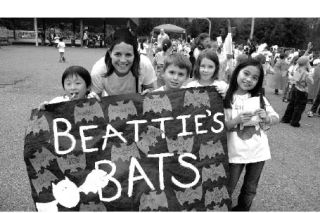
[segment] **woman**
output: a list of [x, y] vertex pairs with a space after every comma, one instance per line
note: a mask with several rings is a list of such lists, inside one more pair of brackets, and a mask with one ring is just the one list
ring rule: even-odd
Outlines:
[[[156, 75], [150, 60], [145, 55], [139, 55], [137, 38], [127, 29], [122, 29], [115, 32], [113, 37], [113, 41], [109, 49], [106, 53], [106, 55], [96, 62], [93, 67], [91, 72], [92, 82], [92, 94], [97, 94], [100, 96], [115, 95], [134, 93], [140, 93], [144, 91], [142, 90], [155, 89]], [[99, 100], [99, 98], [95, 95], [94, 96]]]

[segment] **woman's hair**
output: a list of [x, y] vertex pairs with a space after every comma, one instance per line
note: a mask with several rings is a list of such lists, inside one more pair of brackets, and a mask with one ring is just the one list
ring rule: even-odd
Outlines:
[[91, 85], [91, 77], [89, 72], [84, 67], [78, 66], [69, 66], [64, 72], [62, 76], [62, 85], [64, 89], [64, 83], [65, 79], [69, 76], [80, 76], [85, 82], [86, 83], [86, 87], [89, 88]]
[[162, 49], [165, 53], [172, 45], [172, 43], [170, 39], [164, 39], [162, 42]]
[[194, 65], [194, 71], [193, 69], [195, 79], [199, 79], [198, 80], [201, 78], [200, 73], [200, 66], [203, 59], [206, 58], [214, 62], [215, 66], [215, 70], [212, 77], [211, 78], [215, 80], [219, 79], [218, 78], [220, 65], [219, 63], [219, 59], [217, 55], [213, 50], [207, 49], [203, 51], [199, 54], [199, 55]]
[[134, 54], [134, 60], [131, 69], [132, 74], [137, 78], [139, 75], [140, 56], [138, 50], [138, 44], [136, 36], [135, 36], [127, 29], [120, 29], [115, 32], [113, 36], [113, 40], [109, 50], [106, 52], [105, 57], [105, 62], [107, 69], [107, 73], [103, 75], [103, 77], [107, 77], [111, 75], [114, 71], [115, 69], [112, 64], [112, 60], [110, 54], [115, 46], [123, 42], [129, 45], [132, 45]]
[[192, 65], [188, 57], [180, 53], [174, 53], [169, 55], [165, 58], [164, 63], [163, 71], [165, 72], [165, 70], [169, 67], [167, 66], [173, 65], [178, 67], [181, 69], [186, 69], [187, 71], [187, 76], [189, 76], [191, 72], [192, 66]]
[[259, 78], [257, 83], [255, 87], [251, 90], [247, 91], [251, 94], [251, 97], [259, 96], [262, 91], [262, 86], [263, 82], [264, 74], [263, 68], [260, 62], [254, 59], [249, 59], [237, 65], [233, 72], [230, 80], [229, 87], [226, 93], [226, 95], [224, 101], [224, 107], [227, 108], [231, 108], [231, 104], [233, 100], [233, 96], [236, 91], [237, 91], [238, 87], [237, 79], [240, 71], [244, 68], [248, 66], [253, 66], [257, 67], [260, 72]]

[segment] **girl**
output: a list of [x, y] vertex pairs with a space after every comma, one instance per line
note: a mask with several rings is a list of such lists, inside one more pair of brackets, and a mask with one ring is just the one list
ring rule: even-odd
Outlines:
[[238, 211], [249, 211], [254, 197], [255, 196], [258, 183], [265, 161], [271, 158], [267, 135], [264, 131], [264, 127], [278, 123], [279, 117], [265, 97], [261, 96], [261, 91], [263, 82], [264, 74], [263, 68], [258, 60], [250, 59], [236, 66], [231, 78], [224, 102], [225, 112], [225, 123], [227, 130], [227, 136], [229, 163], [229, 168], [230, 176], [228, 184], [229, 193], [232, 194], [242, 172], [245, 166], [245, 174], [243, 183], [240, 194], [238, 198], [238, 204], [232, 209]]
[[138, 45], [137, 38], [127, 29], [122, 29], [115, 32], [113, 37], [113, 41], [109, 49], [106, 53], [106, 55], [96, 62], [91, 71], [92, 83], [92, 90], [91, 95], [100, 100], [101, 93], [103, 96], [110, 95], [115, 95], [133, 93], [139, 93], [143, 90], [155, 88], [156, 75], [152, 66], [151, 62], [148, 57], [142, 54], [140, 55], [138, 51]]
[[214, 51], [210, 49], [206, 49], [201, 52], [197, 60], [196, 61], [194, 69], [194, 80], [191, 81], [184, 86], [184, 88], [194, 87], [209, 86], [215, 86], [218, 92], [224, 97], [226, 93], [228, 86], [226, 82], [218, 80], [219, 72], [219, 61], [218, 57]]
[[89, 72], [84, 68], [80, 66], [69, 66], [64, 72], [62, 76], [62, 86], [65, 92], [65, 95], [57, 97], [48, 102], [46, 101], [40, 104], [39, 108], [40, 110], [44, 110], [46, 105], [56, 103], [74, 100], [86, 98], [90, 91], [91, 83], [91, 77]]

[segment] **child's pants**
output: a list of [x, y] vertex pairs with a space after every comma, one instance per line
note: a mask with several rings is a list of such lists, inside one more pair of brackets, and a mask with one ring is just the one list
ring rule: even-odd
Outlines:
[[265, 162], [266, 161], [262, 161], [260, 162], [245, 164], [239, 164], [229, 163], [230, 179], [229, 177], [228, 187], [229, 193], [232, 194], [236, 186], [242, 172], [245, 166], [245, 174], [242, 187], [241, 186], [241, 191], [238, 197], [238, 204], [231, 210], [236, 211], [249, 211], [252, 204], [252, 202], [256, 194], [258, 184]]
[[308, 93], [300, 91], [294, 87], [292, 89], [292, 96], [290, 101], [288, 105], [284, 115], [282, 119], [283, 122], [288, 123], [290, 122], [291, 125], [296, 126], [300, 125], [299, 123], [301, 119], [302, 114], [305, 109], [308, 99]]

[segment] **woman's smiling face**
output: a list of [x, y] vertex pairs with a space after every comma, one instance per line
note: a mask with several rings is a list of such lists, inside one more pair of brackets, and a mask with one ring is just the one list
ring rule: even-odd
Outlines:
[[113, 67], [115, 68], [115, 72], [119, 75], [126, 75], [130, 70], [133, 64], [134, 60], [134, 50], [132, 45], [122, 42], [120, 43], [115, 45], [110, 54], [112, 62]]

